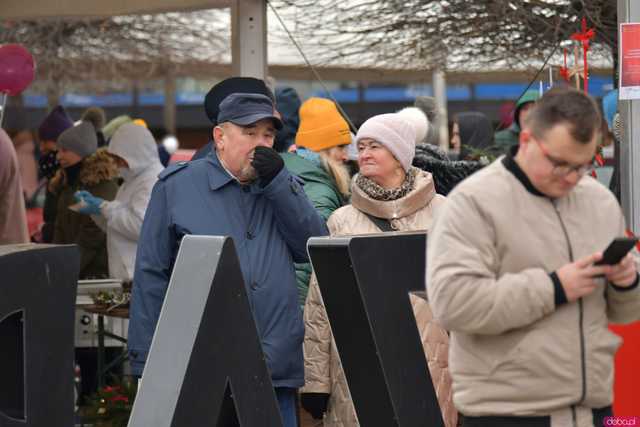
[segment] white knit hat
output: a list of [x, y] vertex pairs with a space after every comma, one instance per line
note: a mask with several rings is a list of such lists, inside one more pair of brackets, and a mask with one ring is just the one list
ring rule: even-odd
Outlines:
[[[362, 139], [369, 138], [378, 142], [387, 148], [401, 164], [405, 171], [408, 171], [411, 166], [415, 153], [416, 140], [420, 135], [420, 139], [424, 138], [425, 132], [422, 128], [417, 130], [416, 121], [408, 118], [406, 112], [398, 113], [384, 114], [375, 116], [365, 121], [359, 129], [355, 138], [356, 144]], [[428, 125], [427, 118], [419, 109], [411, 108], [421, 114], [427, 127]], [[410, 111], [411, 115], [415, 118], [416, 112]]]

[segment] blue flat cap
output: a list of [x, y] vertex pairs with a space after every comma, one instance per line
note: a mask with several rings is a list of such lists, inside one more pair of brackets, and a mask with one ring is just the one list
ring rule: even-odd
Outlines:
[[247, 126], [263, 119], [271, 119], [278, 130], [282, 128], [282, 122], [274, 113], [274, 105], [272, 99], [264, 95], [252, 93], [234, 93], [229, 95], [220, 103], [217, 123], [229, 122], [241, 126]]

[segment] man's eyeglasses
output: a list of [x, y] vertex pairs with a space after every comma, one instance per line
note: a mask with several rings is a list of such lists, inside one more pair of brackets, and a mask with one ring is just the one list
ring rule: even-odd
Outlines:
[[580, 176], [589, 173], [594, 170], [593, 160], [587, 164], [577, 165], [573, 165], [569, 164], [565, 161], [556, 159], [548, 153], [548, 151], [537, 139], [533, 139], [536, 143], [545, 157], [551, 164], [553, 166], [552, 173], [554, 176], [563, 177], [568, 175], [573, 172], [575, 172]]

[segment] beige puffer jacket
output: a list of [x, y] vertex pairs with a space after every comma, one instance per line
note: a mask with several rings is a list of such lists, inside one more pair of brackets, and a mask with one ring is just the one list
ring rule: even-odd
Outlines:
[[[343, 370], [339, 358], [315, 275], [313, 274], [304, 312], [305, 328], [304, 350], [305, 358], [305, 385], [301, 393], [330, 393], [330, 398], [324, 420], [324, 427], [350, 427], [359, 426]], [[394, 201], [377, 201], [372, 199], [352, 182], [352, 205], [345, 206], [335, 211], [328, 221], [328, 225], [331, 235], [346, 235], [379, 233], [380, 229], [361, 211], [377, 217], [389, 219], [393, 228], [402, 231], [430, 230], [434, 213], [446, 199], [440, 195], [436, 194], [432, 177], [429, 173], [418, 170], [414, 190], [401, 199]], [[437, 323], [433, 322], [430, 308], [425, 299], [411, 295], [411, 301], [431, 374], [446, 426], [451, 427], [457, 425], [457, 413], [452, 402], [451, 380], [448, 371], [448, 335]]]
[[620, 291], [605, 283], [605, 278], [597, 278], [598, 289], [577, 301], [556, 306], [553, 282], [549, 274], [574, 260], [578, 260], [606, 248], [613, 238], [624, 235], [625, 224], [620, 207], [611, 192], [591, 177], [584, 176], [568, 195], [554, 200], [535, 194], [505, 166], [505, 160], [498, 160], [457, 186], [440, 212], [429, 237], [427, 254], [427, 275], [429, 299], [435, 318], [451, 331], [450, 363], [456, 407], [466, 416], [552, 416], [552, 425], [577, 416], [576, 426], [592, 426], [591, 409], [611, 405], [613, 398], [614, 358], [621, 339], [607, 328], [610, 323], [627, 323], [640, 319], [640, 287]]

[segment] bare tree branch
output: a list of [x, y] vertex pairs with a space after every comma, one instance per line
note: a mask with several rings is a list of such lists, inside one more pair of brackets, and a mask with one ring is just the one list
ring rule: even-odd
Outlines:
[[157, 77], [159, 69], [169, 69], [190, 61], [228, 62], [230, 33], [228, 11], [211, 10], [187, 13], [172, 13], [152, 15], [120, 16], [107, 19], [77, 20], [0, 21], [0, 43], [20, 43], [30, 50], [36, 60], [38, 81], [54, 91], [79, 82], [102, 84], [106, 81], [122, 82], [131, 79], [143, 80], [153, 75]]
[[617, 22], [615, 2], [608, 0], [412, 0], [405, 1], [390, 0], [274, 0], [273, 3], [287, 20], [294, 23], [297, 38], [319, 63], [347, 62], [373, 66], [399, 68], [406, 67], [423, 68], [465, 69], [481, 67], [519, 68], [540, 62], [561, 42], [580, 29], [580, 19], [586, 15], [590, 27], [595, 27], [597, 36], [593, 43], [592, 56], [610, 61], [617, 48], [616, 34]]

